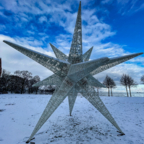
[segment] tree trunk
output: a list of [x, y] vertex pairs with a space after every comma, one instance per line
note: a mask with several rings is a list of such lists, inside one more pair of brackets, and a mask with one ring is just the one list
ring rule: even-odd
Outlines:
[[127, 97], [129, 97], [128, 93], [127, 86], [126, 87]]
[[131, 94], [131, 90], [129, 85], [129, 89], [130, 97], [132, 97]]
[[23, 91], [23, 85], [21, 89], [21, 95]]
[[23, 93], [25, 85], [25, 80], [23, 80], [22, 84], [21, 95]]
[[24, 85], [25, 84], [22, 84], [21, 93], [22, 94], [23, 93]]
[[108, 97], [109, 95], [109, 87], [108, 89]]
[[28, 92], [30, 95], [31, 91], [31, 88], [29, 88]]
[[111, 90], [111, 96], [113, 96], [112, 91], [112, 87]]

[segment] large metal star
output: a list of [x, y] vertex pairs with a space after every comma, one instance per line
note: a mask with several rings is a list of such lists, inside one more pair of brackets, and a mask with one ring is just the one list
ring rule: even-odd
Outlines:
[[71, 115], [76, 98], [78, 92], [82, 94], [104, 117], [118, 129], [120, 133], [124, 134], [102, 101], [95, 91], [94, 87], [106, 87], [93, 77], [93, 75], [97, 74], [114, 66], [126, 61], [144, 53], [137, 53], [119, 57], [112, 58], [104, 57], [99, 59], [88, 61], [90, 57], [93, 48], [91, 48], [84, 54], [82, 54], [82, 38], [81, 15], [81, 3], [80, 1], [77, 17], [73, 38], [70, 50], [69, 56], [67, 56], [51, 44], [50, 44], [57, 58], [54, 58], [26, 48], [5, 40], [3, 41], [6, 43], [27, 56], [39, 63], [50, 70], [54, 73], [53, 75], [34, 85], [34, 86], [49, 85], [56, 85], [59, 87], [55, 91], [48, 103], [40, 118], [33, 131], [27, 142], [28, 143], [36, 133], [53, 113], [68, 95], [70, 114]]

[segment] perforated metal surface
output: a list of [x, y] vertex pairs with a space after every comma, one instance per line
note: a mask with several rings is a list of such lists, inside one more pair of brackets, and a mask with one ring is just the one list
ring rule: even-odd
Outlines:
[[78, 11], [76, 23], [73, 36], [72, 42], [69, 55], [68, 61], [73, 64], [77, 63], [82, 62], [82, 33], [81, 18], [81, 2], [80, 2]]
[[82, 58], [83, 56], [83, 61], [88, 61], [91, 55], [91, 53], [93, 49], [93, 47], [92, 47], [84, 54], [83, 54]]

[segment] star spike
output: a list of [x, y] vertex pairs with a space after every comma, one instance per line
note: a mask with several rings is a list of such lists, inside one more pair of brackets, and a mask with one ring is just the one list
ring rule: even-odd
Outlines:
[[90, 86], [99, 87], [106, 88], [106, 86], [101, 83], [91, 75], [88, 75], [87, 77], [87, 81]]
[[62, 83], [59, 89], [55, 92], [54, 93], [48, 103], [40, 118], [35, 127], [32, 133], [27, 142], [28, 143], [36, 133], [42, 126], [46, 121], [53, 113], [57, 108], [63, 101], [66, 97], [69, 92], [73, 87], [75, 84], [75, 83], [71, 81], [67, 76]]
[[98, 68], [97, 68], [93, 71], [90, 73], [93, 75], [97, 74], [103, 71], [115, 66], [119, 64], [129, 60], [142, 54], [144, 53], [134, 53], [136, 54], [132, 54], [119, 57], [111, 58], [110, 59], [108, 62]]
[[68, 57], [62, 52], [53, 45], [50, 43], [50, 45], [52, 48], [56, 56], [56, 58], [60, 59], [61, 60], [67, 61]]
[[70, 114], [70, 117], [75, 103], [78, 91], [75, 87], [74, 85], [74, 87], [68, 94], [69, 110]]
[[39, 87], [45, 85], [60, 85], [62, 83], [63, 79], [64, 78], [62, 78], [57, 75], [54, 74], [45, 79], [41, 81], [36, 83], [36, 84], [33, 85], [33, 87]]
[[86, 51], [84, 55], [83, 53], [83, 57], [82, 55], [83, 58], [83, 61], [88, 61], [90, 57], [91, 53], [93, 49], [93, 47], [91, 47], [87, 52]]
[[68, 71], [68, 69], [70, 65], [69, 63], [55, 58], [49, 56], [29, 49], [13, 43], [5, 40], [2, 42], [4, 42], [12, 47], [25, 55], [34, 60], [40, 64], [47, 68], [56, 74], [60, 76], [66, 76]]
[[85, 81], [84, 85], [82, 81], [78, 83], [79, 85], [83, 90], [82, 92], [81, 90], [81, 94], [95, 107], [108, 121], [120, 131], [118, 132], [122, 132], [120, 133], [124, 134], [114, 119], [104, 104], [96, 92], [93, 87], [88, 85], [88, 83], [84, 80]]
[[82, 33], [81, 18], [81, 2], [80, 0], [79, 7], [77, 17], [76, 23], [75, 27], [72, 41], [69, 55], [68, 61], [73, 64], [73, 63], [77, 63], [82, 62]]
[[109, 58], [105, 57], [102, 58], [90, 61], [80, 63], [76, 64], [72, 64], [69, 69], [68, 76], [71, 80], [77, 82], [88, 75], [89, 75], [90, 72], [104, 64], [108, 61], [109, 61]]

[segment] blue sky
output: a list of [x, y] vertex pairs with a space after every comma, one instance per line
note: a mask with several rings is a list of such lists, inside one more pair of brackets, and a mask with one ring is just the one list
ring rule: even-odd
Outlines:
[[[67, 0], [69, 1], [58, 0], [54, 1], [50, 0], [2, 0], [0, 3], [0, 40], [1, 52], [0, 56], [3, 60], [3, 68], [13, 72], [18, 69], [22, 70], [26, 69], [30, 71], [35, 75], [40, 75], [41, 79], [42, 79], [53, 73], [40, 66], [25, 56], [16, 51], [2, 43], [2, 40], [5, 39], [12, 41], [32, 49], [54, 56], [51, 48], [49, 44], [50, 43], [54, 44], [58, 48], [68, 55], [70, 47], [76, 19], [79, 1], [75, 0]], [[83, 40], [83, 52], [87, 51], [91, 46], [94, 46], [93, 53], [92, 51], [91, 59], [95, 59], [103, 56], [114, 57], [132, 53], [144, 52], [144, 1], [136, 0], [82, 0], [82, 24], [83, 34], [82, 32]], [[95, 76], [97, 78], [102, 82], [106, 74], [114, 78], [117, 83], [119, 83], [120, 76], [124, 73], [131, 75], [140, 84], [140, 78], [144, 73], [144, 55], [143, 55], [113, 68]]]

